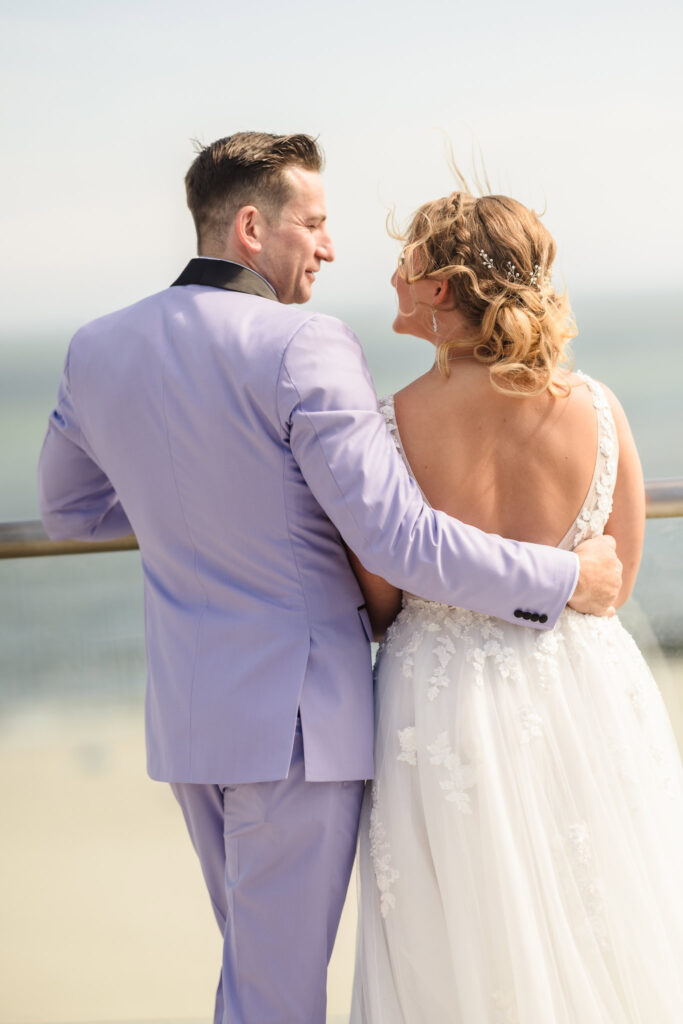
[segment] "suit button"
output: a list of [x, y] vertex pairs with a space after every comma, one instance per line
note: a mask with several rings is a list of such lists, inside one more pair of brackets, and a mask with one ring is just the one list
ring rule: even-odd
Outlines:
[[545, 623], [549, 620], [547, 614], [544, 613], [539, 615], [538, 621], [541, 623]]
[[522, 610], [520, 609], [515, 609], [514, 614], [515, 618], [522, 618], [524, 614]]
[[539, 614], [534, 612], [530, 614], [530, 620], [534, 622], [539, 622], [540, 618]]
[[531, 614], [529, 611], [525, 611], [522, 613], [522, 617], [526, 620], [532, 619], [531, 618]]

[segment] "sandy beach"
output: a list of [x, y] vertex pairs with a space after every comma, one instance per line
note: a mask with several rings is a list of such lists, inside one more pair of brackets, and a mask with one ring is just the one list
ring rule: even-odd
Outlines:
[[[179, 810], [169, 788], [146, 778], [141, 707], [104, 708], [98, 713], [48, 707], [6, 722], [0, 736], [0, 787], [3, 815], [0, 873], [2, 924], [0, 943], [0, 1017], [1, 1024], [75, 1024], [79, 1022], [210, 1021], [220, 959], [220, 937]], [[348, 1017], [355, 931], [355, 892], [350, 891], [330, 971], [328, 995], [330, 1020], [340, 1024]]]
[[[87, 1022], [210, 1022], [220, 954], [219, 935], [180, 813], [168, 787], [145, 777], [142, 707], [105, 705], [88, 711], [44, 705], [6, 720], [0, 733], [0, 782], [3, 812], [0, 882], [3, 925], [0, 946], [0, 1024], [83, 1024]], [[329, 1022], [347, 1021], [353, 966], [356, 895], [352, 884], [329, 974]], [[683, 660], [653, 666], [683, 746]]]

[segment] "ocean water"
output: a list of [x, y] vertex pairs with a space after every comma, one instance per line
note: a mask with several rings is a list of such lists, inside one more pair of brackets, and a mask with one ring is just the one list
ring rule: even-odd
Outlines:
[[[120, 700], [138, 702], [144, 685], [141, 584], [138, 553], [0, 561], [0, 711], [24, 706], [35, 698], [97, 702], [115, 691]], [[646, 478], [683, 477], [683, 339], [676, 295], [624, 295], [575, 298], [574, 307], [580, 332], [574, 343], [575, 365], [608, 384], [620, 398], [628, 416], [640, 452]], [[36, 465], [47, 419], [55, 398], [68, 339], [68, 333], [28, 331], [23, 337], [0, 338], [0, 521], [37, 518]], [[635, 594], [622, 615], [643, 646], [651, 648], [657, 643], [673, 653], [683, 649], [683, 519], [649, 522], [647, 529], [645, 555]], [[361, 338], [379, 395], [393, 392], [430, 367], [434, 349], [426, 342], [391, 333], [392, 306], [375, 309], [342, 306], [328, 311], [345, 319]]]

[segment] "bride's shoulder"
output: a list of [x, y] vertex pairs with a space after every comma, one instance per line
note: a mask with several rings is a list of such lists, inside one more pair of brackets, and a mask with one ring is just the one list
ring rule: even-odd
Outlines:
[[572, 393], [581, 388], [595, 395], [596, 391], [598, 395], [604, 396], [614, 413], [623, 415], [623, 410], [618, 399], [612, 390], [603, 382], [592, 377], [580, 370], [571, 372], [569, 371], [564, 371], [562, 376], [571, 389]]
[[400, 398], [409, 395], [420, 392], [436, 378], [436, 374], [434, 368], [431, 369], [412, 380], [402, 388], [395, 393], [395, 397], [400, 400]]
[[432, 368], [424, 374], [410, 382], [391, 396], [393, 404], [400, 410], [416, 406], [420, 406], [429, 401], [448, 385], [448, 379], [444, 378]]
[[[613, 391], [606, 384], [578, 371], [571, 373], [566, 373], [566, 379], [572, 389], [571, 396], [583, 394], [585, 406], [592, 405], [598, 408], [606, 403], [611, 413], [619, 443], [630, 451], [635, 449], [631, 431], [626, 414], [619, 400]], [[578, 389], [583, 385], [582, 392]]]
[[606, 401], [611, 407], [617, 399], [605, 384], [580, 370], [574, 371], [563, 371], [560, 378], [561, 382], [569, 386], [569, 398], [580, 399], [579, 405], [598, 405]]
[[605, 388], [602, 383], [581, 370], [576, 370], [572, 371], [566, 370], [562, 370], [558, 375], [560, 383], [568, 385], [572, 393], [582, 391], [588, 393], [594, 390], [595, 386], [599, 388]]

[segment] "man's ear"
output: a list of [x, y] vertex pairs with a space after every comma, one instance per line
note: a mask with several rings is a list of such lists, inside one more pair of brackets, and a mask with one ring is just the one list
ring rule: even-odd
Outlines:
[[234, 224], [234, 229], [240, 244], [251, 253], [259, 253], [262, 249], [262, 238], [263, 218], [256, 206], [243, 206], [237, 213]]

